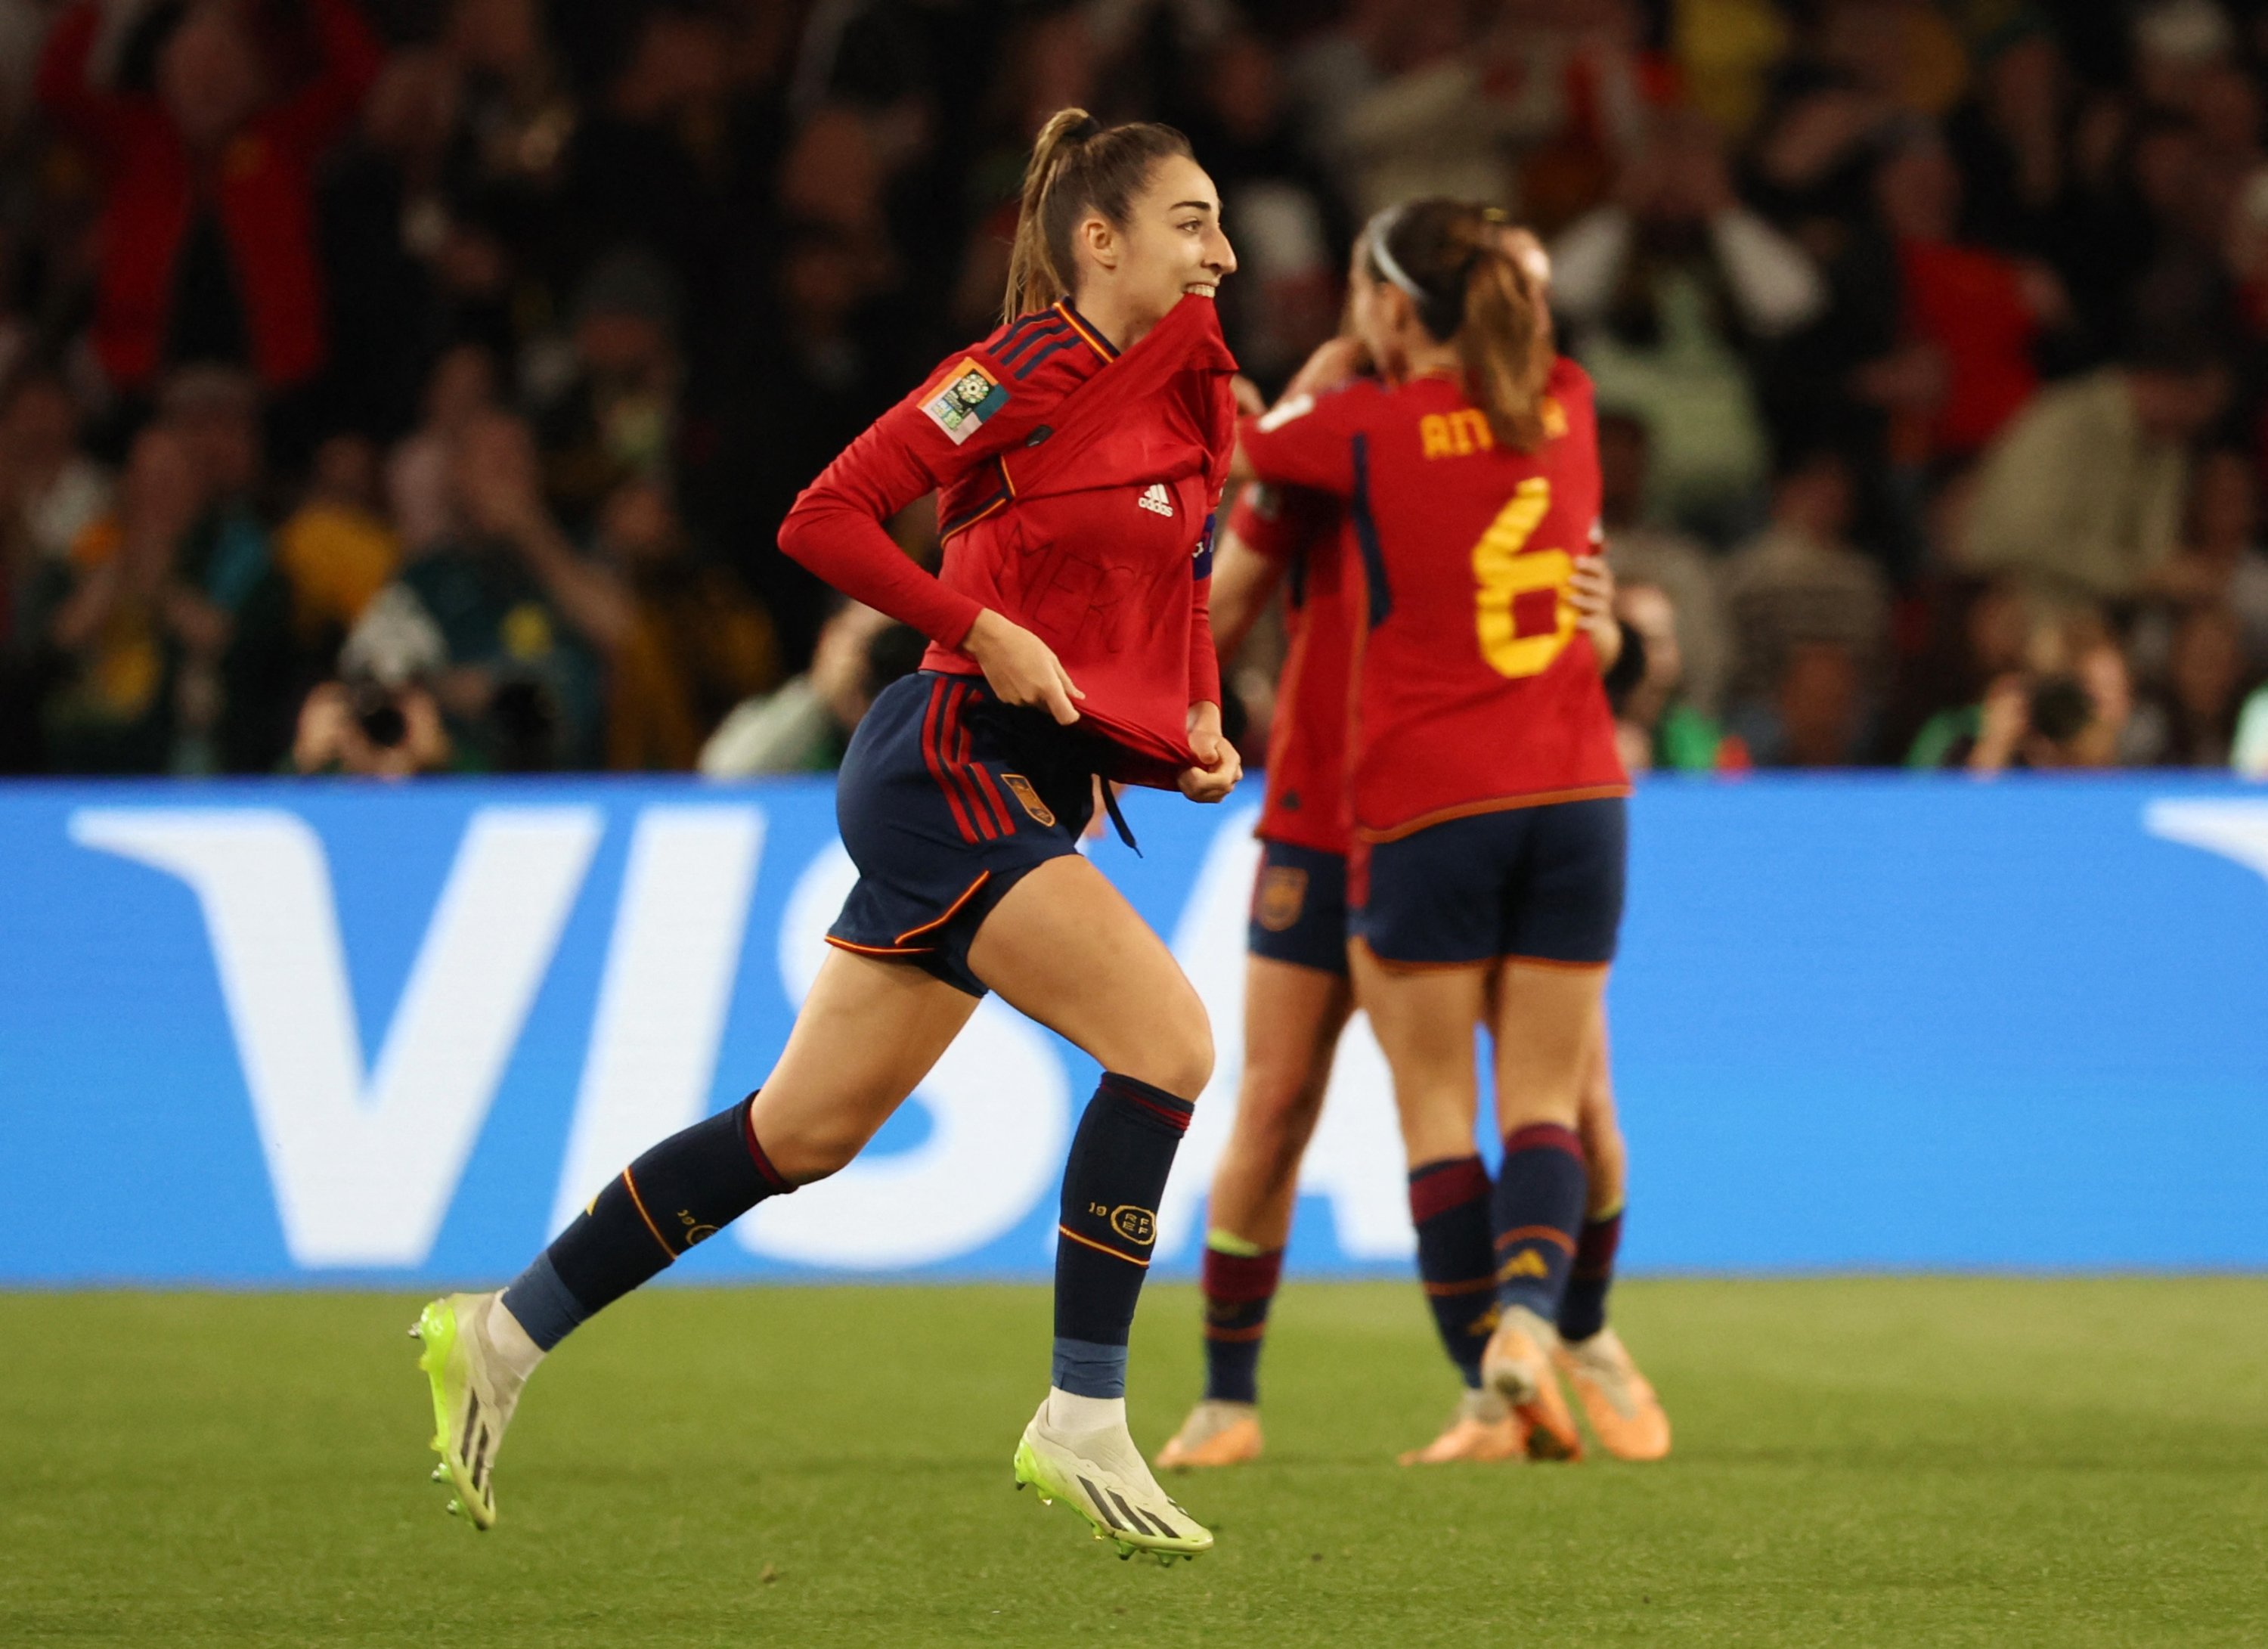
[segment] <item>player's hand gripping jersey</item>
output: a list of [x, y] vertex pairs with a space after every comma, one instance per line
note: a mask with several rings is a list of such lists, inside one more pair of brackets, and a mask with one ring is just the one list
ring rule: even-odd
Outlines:
[[[1044, 640], [1083, 692], [1080, 718], [1116, 747], [1105, 762], [1110, 777], [1172, 789], [1179, 771], [1198, 764], [1186, 738], [1189, 706], [1220, 696], [1207, 611], [1211, 519], [1233, 442], [1233, 362], [1211, 301], [1190, 296], [1123, 356], [1065, 303], [1018, 320], [980, 345], [949, 357], [919, 388], [859, 437], [800, 497], [781, 527], [781, 548], [839, 590], [924, 631], [932, 641], [924, 667], [953, 674], [980, 673], [959, 647], [981, 609], [989, 607]], [[934, 487], [939, 493], [945, 561], [934, 578], [907, 558], [880, 524]]]
[[1230, 515], [1227, 530], [1255, 553], [1284, 565], [1288, 642], [1268, 745], [1263, 807], [1256, 835], [1266, 840], [1342, 855], [1349, 850], [1351, 824], [1346, 795], [1345, 760], [1350, 713], [1350, 683], [1357, 615], [1344, 537], [1347, 516], [1340, 502], [1313, 491], [1258, 485], [1246, 487]]
[[1356, 835], [1364, 840], [1388, 840], [1443, 820], [1500, 806], [1622, 795], [1628, 788], [1594, 656], [1566, 593], [1577, 558], [1594, 552], [1600, 489], [1591, 382], [1580, 368], [1562, 359], [1548, 381], [1545, 444], [1532, 455], [1496, 445], [1485, 418], [1452, 378], [1431, 375], [1393, 388], [1364, 379], [1313, 401], [1295, 401], [1243, 427], [1246, 452], [1262, 480], [1314, 490], [1344, 501], [1360, 565], [1359, 598], [1366, 615], [1350, 779]]

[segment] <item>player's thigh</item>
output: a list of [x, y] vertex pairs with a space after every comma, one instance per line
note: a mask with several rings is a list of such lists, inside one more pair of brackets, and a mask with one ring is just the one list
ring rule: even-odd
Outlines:
[[1578, 1129], [1588, 1168], [1589, 1211], [1594, 1217], [1618, 1210], [1625, 1200], [1627, 1171], [1626, 1150], [1616, 1109], [1607, 1015], [1602, 1003], [1596, 1017], [1580, 1097]]
[[785, 1049], [754, 1102], [753, 1127], [766, 1152], [784, 1174], [799, 1182], [829, 1174], [849, 1161], [928, 1073], [973, 1013], [979, 999], [916, 967], [829, 947], [794, 1023]]
[[1210, 1078], [1214, 1050], [1204, 1007], [1167, 946], [1112, 885], [1085, 858], [1071, 855], [1049, 860], [1020, 878], [987, 917], [968, 948], [968, 966], [977, 978], [1017, 1009], [1070, 1041], [1109, 1071], [1131, 1077], [1183, 1098], [1195, 1100]]
[[1502, 964], [1496, 987], [1492, 1026], [1498, 1126], [1505, 1134], [1527, 1124], [1549, 1123], [1575, 1129], [1609, 969], [1605, 965], [1512, 961]]
[[1473, 1030], [1480, 1018], [1488, 983], [1486, 967], [1396, 968], [1382, 962], [1359, 940], [1350, 950], [1355, 999], [1366, 1013], [1392, 1073], [1397, 1113], [1410, 1165], [1470, 1154], [1477, 1100]]

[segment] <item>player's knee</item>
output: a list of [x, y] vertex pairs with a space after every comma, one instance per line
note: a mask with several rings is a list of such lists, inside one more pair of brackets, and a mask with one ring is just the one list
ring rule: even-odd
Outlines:
[[1209, 1024], [1201, 1011], [1179, 1016], [1132, 1038], [1122, 1061], [1112, 1067], [1178, 1097], [1195, 1101], [1210, 1081], [1216, 1056]]

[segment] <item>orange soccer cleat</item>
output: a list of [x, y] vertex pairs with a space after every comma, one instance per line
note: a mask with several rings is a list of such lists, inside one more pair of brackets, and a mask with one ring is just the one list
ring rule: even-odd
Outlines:
[[1671, 1447], [1671, 1427], [1658, 1398], [1611, 1327], [1585, 1340], [1559, 1346], [1554, 1359], [1574, 1391], [1594, 1433], [1609, 1454], [1622, 1461], [1657, 1461], [1668, 1455]]
[[1223, 1467], [1247, 1463], [1261, 1457], [1264, 1443], [1255, 1404], [1205, 1399], [1196, 1406], [1178, 1432], [1161, 1448], [1155, 1463], [1161, 1469], [1184, 1469]]
[[1498, 1462], [1524, 1459], [1528, 1446], [1528, 1427], [1495, 1392], [1485, 1389], [1466, 1392], [1448, 1426], [1429, 1446], [1398, 1455], [1398, 1463], [1405, 1466], [1465, 1461]]
[[1531, 1459], [1578, 1461], [1583, 1456], [1580, 1434], [1553, 1371], [1551, 1357], [1559, 1342], [1555, 1329], [1531, 1310], [1517, 1306], [1506, 1307], [1483, 1356], [1484, 1386], [1499, 1394], [1528, 1427], [1527, 1449]]

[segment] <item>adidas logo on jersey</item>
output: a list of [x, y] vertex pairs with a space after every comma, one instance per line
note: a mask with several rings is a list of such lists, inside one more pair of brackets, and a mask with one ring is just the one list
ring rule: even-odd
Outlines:
[[1138, 498], [1139, 507], [1167, 518], [1172, 518], [1175, 513], [1170, 495], [1163, 483], [1151, 483]]

